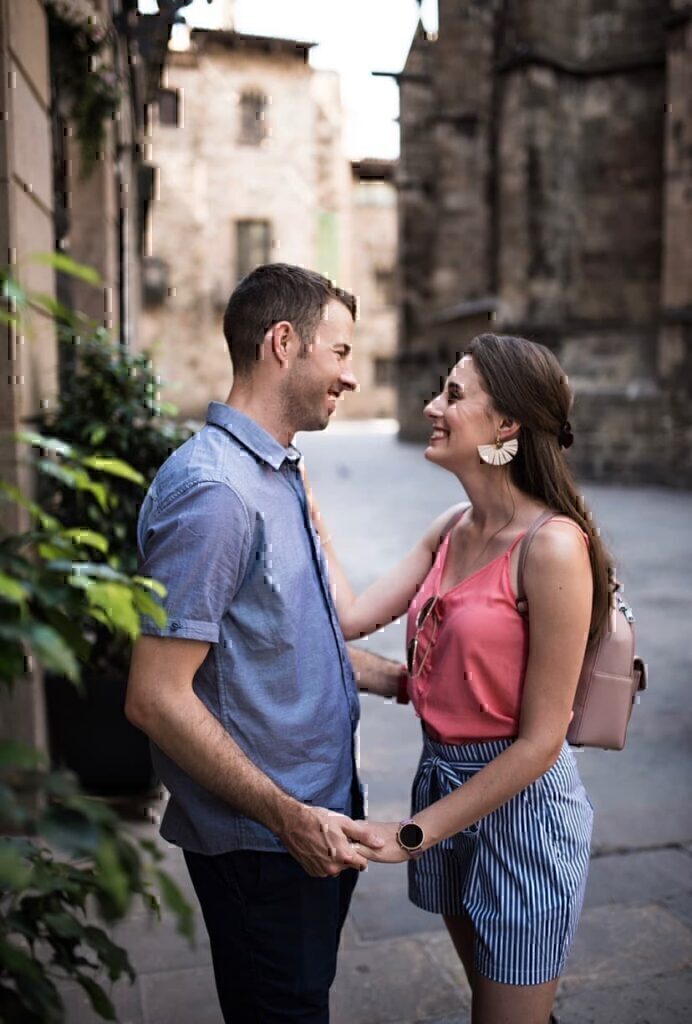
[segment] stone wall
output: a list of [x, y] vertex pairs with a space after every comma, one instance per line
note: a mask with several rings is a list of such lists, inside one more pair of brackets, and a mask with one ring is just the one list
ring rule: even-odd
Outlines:
[[668, 25], [667, 68], [667, 90], [665, 112], [664, 188], [661, 317], [658, 352], [658, 375], [668, 399], [671, 430], [670, 445], [675, 473], [681, 483], [687, 483], [692, 477], [692, 407], [690, 383], [692, 376], [692, 0], [675, 0]]
[[[577, 469], [592, 476], [674, 484], [692, 479], [666, 456], [692, 390], [689, 371], [690, 235], [689, 81], [689, 3], [677, 2], [674, 19], [664, 5], [640, 0], [515, 0], [508, 4], [440, 1], [440, 39], [427, 41], [419, 30], [401, 78], [402, 146], [400, 204], [403, 285], [400, 407], [403, 436], [420, 437], [419, 416], [410, 413], [419, 401], [420, 380], [427, 391], [479, 327], [524, 334], [551, 346], [561, 359], [577, 397], [574, 414], [579, 443], [573, 449]], [[680, 393], [676, 413], [670, 409], [672, 381]]]
[[[34, 254], [53, 250], [53, 212], [48, 45], [45, 13], [39, 0], [0, 0], [0, 237], [0, 264], [11, 266], [25, 287], [53, 295], [53, 270], [30, 259]], [[15, 445], [7, 438], [26, 425], [25, 420], [56, 392], [56, 349], [53, 329], [34, 323], [31, 332], [18, 336], [0, 323], [0, 430], [3, 435], [0, 451], [0, 474], [31, 494], [32, 480]], [[46, 745], [42, 690], [38, 677], [16, 688], [11, 699], [0, 693], [0, 728], [4, 736], [42, 747]], [[26, 513], [16, 507], [3, 506], [3, 526], [12, 532], [28, 528]]]

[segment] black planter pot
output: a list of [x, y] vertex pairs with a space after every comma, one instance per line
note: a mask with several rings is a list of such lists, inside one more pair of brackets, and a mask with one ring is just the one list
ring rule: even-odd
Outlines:
[[83, 788], [91, 793], [107, 796], [121, 796], [145, 793], [152, 789], [156, 781], [152, 766], [148, 738], [127, 720], [124, 711], [127, 678], [124, 672], [97, 672], [87, 668], [82, 675], [84, 693], [80, 693], [66, 678], [48, 675], [44, 680], [51, 760], [54, 767], [68, 768], [77, 775]]

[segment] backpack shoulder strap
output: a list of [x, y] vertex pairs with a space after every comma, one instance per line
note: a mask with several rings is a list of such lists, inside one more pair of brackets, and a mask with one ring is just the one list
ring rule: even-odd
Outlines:
[[526, 617], [528, 614], [528, 604], [525, 591], [523, 578], [525, 566], [530, 546], [536, 533], [545, 523], [554, 518], [558, 514], [549, 511], [543, 513], [535, 519], [522, 539], [519, 550], [518, 572], [517, 585], [517, 597], [516, 606], [520, 614]]

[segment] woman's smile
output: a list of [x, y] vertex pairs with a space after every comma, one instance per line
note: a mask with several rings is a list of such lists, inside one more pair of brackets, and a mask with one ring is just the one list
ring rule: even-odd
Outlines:
[[437, 425], [433, 428], [430, 438], [428, 442], [432, 445], [445, 440], [449, 437], [449, 431], [441, 426]]

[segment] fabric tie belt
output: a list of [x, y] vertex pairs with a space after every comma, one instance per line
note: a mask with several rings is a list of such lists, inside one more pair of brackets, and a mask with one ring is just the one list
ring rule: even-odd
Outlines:
[[[426, 787], [429, 795], [433, 789], [433, 780], [441, 798], [449, 795], [461, 786], [466, 779], [459, 777], [473, 774], [485, 767], [485, 763], [473, 762], [461, 762], [453, 767], [450, 762], [434, 754], [429, 754], [420, 762], [418, 777], [421, 785]], [[479, 831], [479, 823], [475, 822], [456, 834], [473, 836]], [[443, 841], [440, 845], [448, 848], [452, 846], [454, 837]]]

